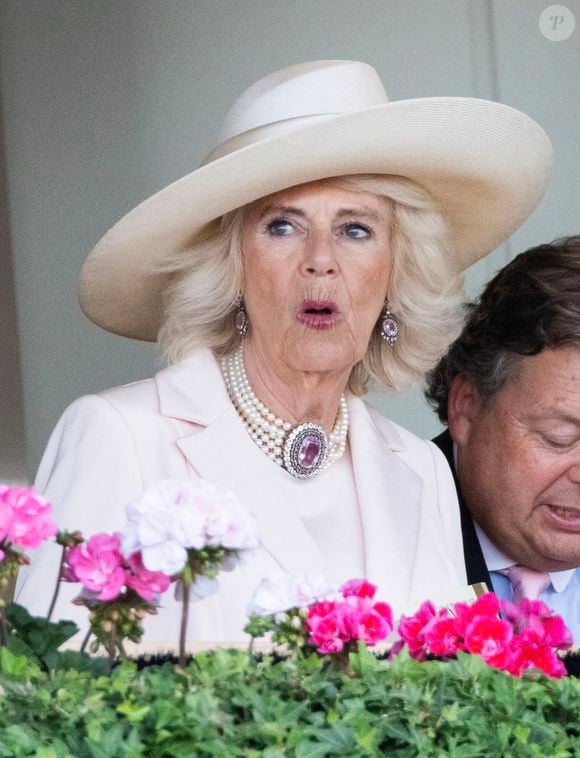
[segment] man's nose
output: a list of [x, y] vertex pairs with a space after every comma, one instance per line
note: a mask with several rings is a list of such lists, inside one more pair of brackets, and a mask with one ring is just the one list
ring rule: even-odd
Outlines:
[[334, 245], [331, 235], [323, 232], [311, 234], [305, 242], [303, 266], [302, 264], [303, 273], [310, 276], [317, 276], [332, 275], [336, 273], [337, 268]]
[[580, 484], [580, 456], [577, 456], [576, 459], [569, 468], [568, 471], [569, 478], [573, 481]]

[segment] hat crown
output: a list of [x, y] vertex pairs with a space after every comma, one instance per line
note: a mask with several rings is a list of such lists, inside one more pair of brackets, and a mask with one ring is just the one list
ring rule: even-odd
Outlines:
[[[217, 146], [212, 153], [212, 159], [229, 151], [223, 147], [231, 140], [237, 140], [232, 149], [241, 146], [236, 138], [260, 127], [271, 127], [276, 124], [278, 132], [300, 126], [304, 121], [367, 109], [371, 107], [388, 103], [389, 99], [376, 70], [367, 63], [341, 60], [320, 60], [294, 65], [268, 75], [253, 84], [240, 95], [227, 113], [217, 139]], [[268, 135], [261, 132], [254, 135], [256, 141]]]

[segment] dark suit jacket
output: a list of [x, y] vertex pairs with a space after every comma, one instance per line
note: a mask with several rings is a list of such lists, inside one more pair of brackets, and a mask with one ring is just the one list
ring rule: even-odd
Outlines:
[[457, 491], [460, 508], [460, 512], [464, 554], [468, 583], [473, 584], [480, 582], [485, 582], [491, 590], [492, 585], [489, 573], [486, 566], [484, 558], [471, 515], [463, 498], [455, 469], [453, 451], [453, 442], [448, 429], [433, 440], [445, 456], [452, 471]]

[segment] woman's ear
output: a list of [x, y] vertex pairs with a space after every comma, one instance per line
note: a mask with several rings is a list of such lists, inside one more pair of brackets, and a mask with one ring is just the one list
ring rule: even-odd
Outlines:
[[458, 446], [468, 441], [474, 421], [481, 409], [481, 401], [479, 393], [472, 380], [462, 374], [458, 374], [453, 380], [450, 388], [448, 400], [448, 424], [450, 435]]

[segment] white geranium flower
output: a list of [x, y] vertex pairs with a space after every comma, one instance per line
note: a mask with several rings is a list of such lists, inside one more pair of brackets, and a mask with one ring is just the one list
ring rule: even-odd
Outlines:
[[340, 597], [339, 587], [328, 583], [322, 574], [301, 574], [296, 577], [296, 583], [297, 607], [306, 607], [318, 601], [337, 599]]
[[[254, 517], [242, 506], [233, 494], [221, 491], [209, 482], [200, 479], [182, 483], [171, 480], [164, 480], [143, 492], [141, 496], [126, 506], [127, 523], [122, 533], [121, 548], [125, 557], [141, 550], [145, 567], [150, 570], [161, 571], [170, 576], [180, 572], [186, 563], [188, 550], [200, 550], [209, 545], [239, 551], [257, 547], [259, 543]], [[235, 556], [230, 556], [231, 560], [224, 562], [224, 569], [231, 570]]]
[[166, 540], [153, 545], [148, 545], [141, 548], [143, 564], [148, 570], [155, 571], [160, 571], [170, 577], [180, 573], [183, 569], [187, 560], [187, 550], [175, 540]]
[[180, 545], [198, 550], [202, 549], [206, 544], [205, 531], [204, 533], [205, 520], [203, 514], [189, 504], [174, 509], [172, 522], [169, 528], [172, 536]]
[[220, 571], [230, 572], [234, 570], [238, 565], [244, 562], [244, 556], [242, 555], [229, 554], [224, 557], [220, 565]]
[[[216, 594], [219, 590], [219, 584], [217, 579], [213, 579], [203, 576], [198, 576], [189, 588], [189, 600], [193, 602], [199, 601]], [[183, 600], [183, 585], [181, 581], [177, 581], [175, 589], [175, 598], [178, 602]]]
[[322, 599], [328, 599], [337, 593], [337, 588], [328, 584], [321, 575], [314, 575], [302, 574], [297, 576], [281, 572], [263, 580], [252, 597], [248, 610], [248, 615], [255, 614], [262, 616], [273, 615], [298, 607], [306, 607]]

